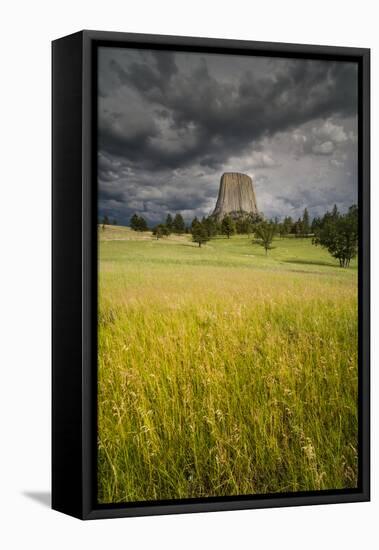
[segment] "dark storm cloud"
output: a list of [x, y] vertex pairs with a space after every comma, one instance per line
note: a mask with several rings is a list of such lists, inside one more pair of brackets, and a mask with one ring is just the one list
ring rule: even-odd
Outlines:
[[[112, 204], [112, 212], [123, 199], [128, 215], [132, 203], [151, 220], [158, 218], [161, 210], [207, 213], [216, 194], [220, 173], [230, 162], [234, 170], [265, 170], [270, 172], [270, 183], [275, 189], [275, 178], [281, 171], [285, 175], [287, 158], [302, 160], [310, 182], [312, 171], [326, 161], [335, 180], [333, 185], [340, 188], [347, 172], [349, 159], [342, 158], [343, 150], [356, 157], [356, 146], [350, 147], [356, 136], [357, 93], [356, 64], [325, 61], [258, 58], [103, 48], [100, 52], [99, 72], [99, 177], [103, 212]], [[156, 190], [158, 184], [164, 193], [158, 198]], [[293, 207], [301, 202], [298, 196], [293, 198]], [[149, 188], [151, 200], [144, 195]], [[192, 193], [186, 192], [185, 187], [191, 187]], [[305, 198], [300, 189], [295, 190]]]
[[161, 52], [152, 52], [153, 61], [154, 65], [146, 60], [131, 63], [126, 71], [115, 59], [110, 61], [110, 66], [117, 75], [121, 83], [129, 86], [131, 85], [140, 91], [146, 92], [155, 87], [163, 91], [166, 89], [171, 77], [178, 71], [174, 58], [174, 54], [166, 52], [162, 54]]
[[[196, 162], [202, 165], [215, 167], [237, 152], [242, 152], [250, 145], [263, 137], [298, 126], [309, 120], [332, 115], [348, 116], [355, 113], [357, 101], [356, 70], [354, 65], [320, 61], [292, 60], [274, 64], [269, 60], [267, 64], [270, 73], [257, 78], [253, 70], [243, 71], [237, 81], [219, 81], [211, 74], [203, 57], [190, 72], [179, 71], [172, 53], [156, 52], [150, 60], [135, 61], [123, 69], [119, 60], [110, 60], [110, 67], [117, 76], [120, 86], [125, 85], [139, 96], [145, 104], [145, 115], [153, 105], [160, 108], [150, 112], [156, 117], [150, 124], [145, 124], [134, 134], [120, 131], [120, 118], [129, 117], [119, 106], [112, 111], [108, 109], [100, 112], [100, 146], [108, 153], [127, 156], [132, 162], [149, 164], [150, 168], [179, 167]], [[165, 147], [165, 133], [159, 123], [168, 120], [167, 131], [178, 139], [184, 139], [183, 146], [175, 149]]]

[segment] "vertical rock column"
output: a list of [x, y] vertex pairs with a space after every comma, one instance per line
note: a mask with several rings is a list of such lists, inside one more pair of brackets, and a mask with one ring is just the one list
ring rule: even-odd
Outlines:
[[250, 177], [241, 173], [234, 172], [230, 173], [224, 173], [221, 178], [217, 202], [214, 211], [212, 215], [221, 220], [225, 215], [230, 214], [238, 215], [239, 214], [258, 214], [258, 210], [252, 180]]

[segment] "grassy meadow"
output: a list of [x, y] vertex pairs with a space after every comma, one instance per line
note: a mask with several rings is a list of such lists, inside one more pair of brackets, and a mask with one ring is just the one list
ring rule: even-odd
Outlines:
[[349, 269], [342, 269], [327, 252], [311, 244], [311, 239], [277, 238], [268, 255], [245, 235], [215, 238], [200, 249], [187, 235], [154, 239], [150, 233], [137, 233], [123, 227], [108, 226], [99, 230], [98, 483], [98, 501], [102, 503], [302, 491], [355, 487], [357, 483], [357, 266], [355, 260]]

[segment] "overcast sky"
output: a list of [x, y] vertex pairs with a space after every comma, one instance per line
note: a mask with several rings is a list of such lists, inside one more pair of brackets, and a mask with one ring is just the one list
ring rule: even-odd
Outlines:
[[144, 216], [150, 225], [164, 220], [167, 214], [181, 212], [187, 221], [211, 213], [216, 202], [220, 178], [224, 171], [246, 172], [253, 179], [259, 210], [267, 217], [300, 216], [306, 206], [312, 215], [322, 214], [335, 203], [343, 210], [357, 201], [357, 66], [353, 63], [292, 59], [172, 52], [103, 47], [99, 49], [98, 92], [99, 148], [98, 152], [99, 216], [107, 215], [126, 225], [134, 212]]

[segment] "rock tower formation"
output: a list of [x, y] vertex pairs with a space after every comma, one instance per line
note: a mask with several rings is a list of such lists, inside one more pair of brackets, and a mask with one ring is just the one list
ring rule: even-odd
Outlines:
[[233, 217], [237, 217], [248, 214], [258, 214], [258, 210], [252, 180], [250, 177], [245, 174], [234, 172], [224, 173], [221, 177], [217, 202], [214, 210], [212, 216], [220, 220], [226, 215], [230, 215]]

